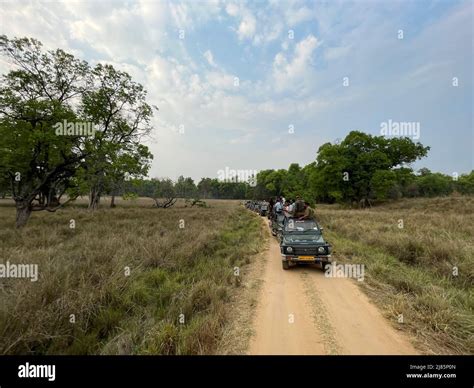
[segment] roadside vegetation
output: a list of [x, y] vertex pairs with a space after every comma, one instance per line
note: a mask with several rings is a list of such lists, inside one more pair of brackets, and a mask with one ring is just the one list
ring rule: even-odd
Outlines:
[[[26, 279], [2, 279], [0, 291], [0, 354], [212, 354], [227, 323], [227, 303], [230, 294], [242, 279], [236, 279], [235, 268], [245, 266], [259, 250], [262, 236], [261, 220], [253, 214], [243, 211], [236, 201], [210, 201], [208, 208], [184, 207], [183, 201], [170, 209], [150, 209], [151, 201], [121, 201], [117, 208], [91, 212], [81, 205], [68, 206], [51, 216], [43, 212], [32, 218], [27, 229], [15, 230], [10, 227], [15, 217], [15, 209], [11, 201], [0, 206], [0, 256], [3, 260], [18, 263], [35, 263], [39, 265], [39, 279], [36, 283]], [[75, 219], [75, 229], [70, 228], [70, 219]], [[130, 268], [130, 275], [126, 277], [126, 267]], [[75, 323], [71, 323], [71, 313], [75, 318]]]
[[318, 205], [316, 211], [320, 221], [324, 225], [326, 237], [334, 246], [334, 260], [341, 262], [365, 264], [364, 289], [374, 300], [378, 301], [389, 319], [400, 329], [409, 331], [417, 340], [419, 347], [428, 352], [447, 354], [474, 354], [474, 197], [449, 197], [426, 199], [406, 199], [363, 210], [346, 208], [336, 205]]

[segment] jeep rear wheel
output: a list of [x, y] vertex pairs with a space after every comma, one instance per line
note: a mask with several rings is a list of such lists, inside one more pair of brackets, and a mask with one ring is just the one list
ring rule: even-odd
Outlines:
[[289, 262], [287, 261], [282, 261], [282, 267], [284, 270], [288, 270], [290, 267]]

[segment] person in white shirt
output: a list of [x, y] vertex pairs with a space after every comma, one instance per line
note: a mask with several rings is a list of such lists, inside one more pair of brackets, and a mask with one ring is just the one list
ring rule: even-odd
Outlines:
[[290, 205], [288, 207], [288, 212], [291, 214], [293, 214], [293, 211], [295, 204], [293, 200], [290, 200]]
[[276, 204], [275, 202], [274, 209], [275, 213], [281, 213], [283, 209], [282, 199], [280, 198], [278, 198]]

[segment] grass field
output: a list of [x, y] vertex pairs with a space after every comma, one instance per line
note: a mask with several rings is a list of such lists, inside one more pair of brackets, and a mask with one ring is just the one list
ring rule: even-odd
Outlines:
[[[39, 264], [39, 280], [33, 283], [27, 279], [0, 279], [0, 354], [213, 354], [236, 313], [230, 311], [230, 300], [241, 292], [242, 275], [234, 276], [235, 267], [244, 268], [263, 247], [265, 238], [261, 218], [241, 208], [238, 201], [208, 201], [210, 208], [189, 208], [181, 201], [172, 209], [153, 209], [151, 200], [139, 199], [132, 201], [117, 200], [117, 208], [109, 209], [104, 201], [103, 208], [95, 212], [87, 211], [85, 199], [54, 213], [36, 212], [24, 230], [14, 230], [15, 209], [9, 200], [0, 201], [0, 262]], [[403, 200], [363, 210], [348, 209], [338, 205], [317, 205], [316, 213], [334, 250], [334, 259], [340, 262], [365, 264], [365, 280], [361, 285], [396, 327], [412, 334], [422, 352], [445, 354], [474, 354], [474, 198], [450, 197], [444, 198]], [[70, 228], [72, 219], [76, 228]]]
[[365, 264], [365, 280], [363, 288], [383, 309], [390, 320], [401, 329], [409, 331], [418, 340], [420, 348], [428, 352], [444, 354], [474, 354], [474, 197], [447, 197], [443, 198], [403, 200], [363, 210], [346, 209], [335, 205], [321, 205], [316, 207], [318, 217], [325, 228], [326, 237], [334, 246], [334, 259], [343, 262]]
[[[34, 213], [27, 227], [20, 231], [13, 229], [15, 213], [10, 201], [3, 201], [0, 207], [0, 262], [39, 264], [39, 279], [36, 283], [26, 279], [2, 279], [0, 291], [0, 354], [206, 354], [213, 353], [227, 322], [227, 301], [241, 279], [234, 275], [234, 268], [246, 265], [259, 250], [262, 230], [260, 220], [251, 213], [242, 210], [237, 201], [208, 201], [210, 208], [185, 208], [182, 202], [172, 209], [152, 209], [148, 200], [124, 201], [118, 200], [116, 209], [108, 209], [106, 203], [98, 212], [89, 212], [81, 202], [52, 214], [41, 212]], [[75, 229], [70, 228], [72, 218], [75, 222]]]

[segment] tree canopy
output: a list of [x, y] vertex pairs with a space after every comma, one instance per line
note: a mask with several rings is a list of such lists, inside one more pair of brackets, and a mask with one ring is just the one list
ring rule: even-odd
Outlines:
[[70, 198], [87, 189], [91, 195], [91, 206], [97, 205], [101, 193], [110, 182], [120, 180], [125, 172], [138, 175], [146, 173], [151, 155], [139, 140], [151, 130], [149, 123], [152, 112], [145, 100], [146, 92], [142, 86], [132, 81], [129, 74], [115, 70], [112, 66], [99, 64], [92, 69], [87, 63], [61, 50], [44, 51], [40, 42], [34, 39], [22, 38], [9, 39], [3, 34], [0, 38], [0, 52], [15, 68], [1, 77], [0, 84], [0, 184], [7, 185], [16, 203], [18, 228], [25, 225], [32, 211], [41, 210], [55, 211], [60, 205], [61, 196], [68, 192]]

